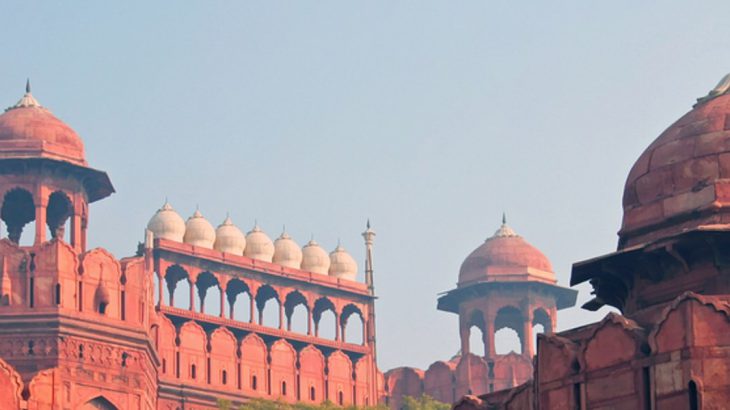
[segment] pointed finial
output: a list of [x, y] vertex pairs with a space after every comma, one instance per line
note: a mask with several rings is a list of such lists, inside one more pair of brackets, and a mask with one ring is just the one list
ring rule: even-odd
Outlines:
[[366, 228], [369, 229], [371, 228], [370, 220], [369, 218], [367, 219]]
[[507, 220], [506, 219], [506, 214], [507, 213], [503, 212], [502, 219], [502, 224], [506, 224]]
[[29, 78], [27, 78], [25, 90], [26, 90], [26, 93], [30, 93], [31, 91], [31, 87]]

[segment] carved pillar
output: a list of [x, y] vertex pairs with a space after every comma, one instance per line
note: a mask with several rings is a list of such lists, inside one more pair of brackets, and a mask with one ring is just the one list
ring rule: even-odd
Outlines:
[[225, 293], [223, 285], [219, 285], [220, 297], [220, 312], [219, 316], [222, 318], [225, 318]]
[[461, 350], [462, 357], [466, 357], [466, 355], [470, 352], [469, 339], [470, 333], [470, 329], [464, 325], [463, 324], [460, 328]]
[[250, 308], [250, 313], [249, 322], [251, 323], [255, 323], [255, 312], [256, 308], [255, 304], [255, 300], [254, 296], [250, 293], [250, 302], [249, 300]]
[[195, 288], [195, 283], [191, 280], [189, 280], [189, 297], [190, 301], [189, 306], [189, 310], [193, 312], [195, 311], [195, 300], [194, 296]]
[[163, 304], [163, 293], [164, 279], [160, 272], [157, 272], [158, 280], [158, 303], [157, 308], [160, 309], [160, 308]]
[[337, 341], [341, 341], [340, 324], [340, 314], [336, 312], [335, 315], [335, 328], [336, 332], [335, 339]]
[[46, 241], [46, 215], [47, 203], [37, 203], [35, 213], [35, 240], [34, 244], [37, 245]]
[[313, 320], [312, 313], [312, 309], [308, 307], [307, 312], [308, 319], [307, 324], [307, 335], [312, 335], [312, 324]]
[[280, 330], [284, 330], [285, 323], [284, 318], [284, 304], [280, 301], [278, 301], [279, 311], [279, 328]]
[[495, 319], [494, 315], [486, 315], [485, 320], [485, 324], [486, 328], [484, 333], [485, 341], [485, 355], [490, 358], [494, 358], [496, 356], [495, 341], [495, 327], [494, 325]]
[[526, 311], [525, 315], [525, 319], [523, 323], [522, 340], [523, 355], [531, 359], [534, 353], [533, 341], [532, 328], [532, 315]]

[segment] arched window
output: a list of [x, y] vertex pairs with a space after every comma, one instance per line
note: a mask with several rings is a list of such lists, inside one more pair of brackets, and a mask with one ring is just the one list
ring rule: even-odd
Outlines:
[[688, 386], [689, 404], [689, 410], [699, 410], [699, 397], [697, 385], [694, 381], [690, 381]]
[[166, 373], [166, 359], [162, 359], [162, 372], [165, 373]]
[[58, 283], [55, 286], [55, 299], [56, 305], [60, 305], [61, 303], [61, 285], [62, 284]]
[[226, 385], [227, 383], [227, 371], [225, 370], [222, 371], [221, 380], [223, 385]]
[[196, 379], [196, 365], [194, 364], [191, 365], [190, 375], [192, 379]]
[[316, 401], [316, 391], [314, 386], [311, 386], [310, 389], [310, 400], [312, 401]]
[[342, 391], [339, 391], [338, 396], [338, 403], [341, 407], [344, 403], [344, 395]]
[[251, 381], [251, 386], [252, 390], [256, 391], [257, 389], [257, 376], [255, 375], [253, 375]]
[[98, 313], [102, 314], [103, 316], [106, 312], [106, 309], [108, 304], [105, 302], [100, 302], [98, 308]]
[[281, 390], [282, 397], [287, 395], [287, 386], [286, 381], [282, 381]]

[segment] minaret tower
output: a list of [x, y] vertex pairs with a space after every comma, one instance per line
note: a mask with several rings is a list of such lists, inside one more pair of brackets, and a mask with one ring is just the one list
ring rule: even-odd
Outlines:
[[372, 352], [372, 369], [371, 373], [375, 379], [375, 383], [371, 383], [372, 389], [371, 397], [379, 398], [378, 385], [377, 381], [378, 377], [376, 339], [376, 330], [375, 302], [375, 294], [373, 276], [373, 251], [374, 237], [377, 235], [371, 227], [369, 218], [366, 224], [366, 229], [362, 234], [365, 241], [366, 252], [365, 265], [365, 278], [368, 289], [372, 297], [370, 306], [368, 310], [368, 316], [367, 321], [368, 325], [367, 332], [367, 343]]

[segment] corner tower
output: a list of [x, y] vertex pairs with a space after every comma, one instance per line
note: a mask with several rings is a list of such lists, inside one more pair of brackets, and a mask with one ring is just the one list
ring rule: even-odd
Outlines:
[[[503, 223], [497, 231], [467, 257], [461, 266], [457, 288], [447, 292], [438, 299], [438, 309], [458, 314], [461, 343], [461, 358], [457, 372], [462, 394], [480, 394], [514, 386], [527, 380], [532, 373], [533, 339], [532, 330], [534, 325], [541, 324], [547, 333], [552, 333], [556, 326], [557, 310], [574, 306], [577, 291], [558, 286], [552, 266], [548, 258], [509, 227], [503, 216]], [[498, 355], [495, 349], [495, 333], [503, 328], [511, 328], [519, 335], [521, 346], [521, 357], [514, 354]], [[485, 358], [479, 358], [471, 354], [470, 335], [472, 327], [480, 328], [483, 337]]]
[[149, 279], [128, 266], [140, 263], [134, 260], [118, 260], [102, 248], [87, 250], [86, 236], [89, 204], [109, 196], [114, 189], [106, 173], [90, 168], [85, 160], [83, 142], [73, 130], [37, 102], [27, 83], [25, 95], [0, 116], [0, 218], [7, 229], [7, 235], [0, 238], [0, 358], [16, 369], [22, 384], [21, 408], [95, 408], [114, 409], [131, 408], [149, 410], [156, 408], [157, 359], [149, 333], [152, 293]]

